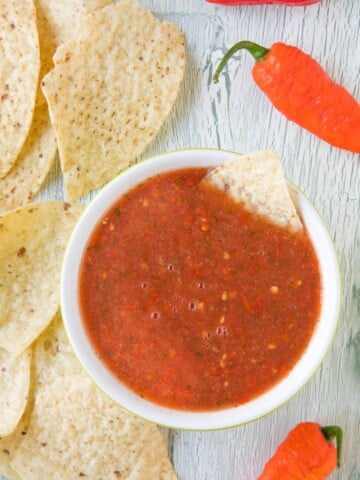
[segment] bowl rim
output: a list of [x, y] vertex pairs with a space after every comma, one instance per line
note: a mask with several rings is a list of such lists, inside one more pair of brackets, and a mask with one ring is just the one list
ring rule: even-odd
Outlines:
[[[320, 317], [307, 348], [287, 376], [273, 387], [249, 402], [238, 406], [212, 411], [191, 411], [166, 408], [141, 398], [124, 385], [108, 370], [97, 356], [84, 329], [78, 302], [77, 282], [83, 251], [90, 234], [102, 216], [118, 198], [133, 186], [158, 173], [191, 166], [201, 166], [197, 162], [206, 155], [212, 159], [202, 166], [213, 166], [215, 158], [218, 164], [241, 154], [237, 151], [209, 148], [189, 148], [169, 151], [147, 158], [123, 171], [98, 192], [85, 209], [72, 233], [65, 252], [61, 273], [60, 303], [64, 326], [71, 345], [86, 372], [99, 388], [123, 408], [145, 419], [166, 427], [194, 431], [220, 430], [237, 426], [251, 422], [263, 417], [276, 410], [293, 398], [308, 382], [318, 369], [328, 352], [334, 338], [341, 306], [341, 281], [339, 264], [334, 244], [322, 218], [305, 194], [294, 184], [288, 180], [288, 186], [307, 228], [318, 257], [323, 286], [323, 295], [327, 293], [326, 282], [333, 281], [332, 293], [325, 298], [328, 304], [322, 306]], [[187, 158], [183, 166], [174, 166], [174, 157]], [[114, 196], [114, 192], [119, 185], [126, 183], [130, 176], [131, 182]], [[323, 253], [329, 256], [326, 262], [321, 261]], [[166, 166], [158, 166], [165, 158], [167, 158]], [[324, 316], [330, 318], [329, 325], [325, 324]], [[309, 351], [316, 357], [310, 362]], [[156, 168], [150, 175], [146, 174], [148, 170], [154, 169], [154, 163]], [[321, 348], [312, 348], [320, 341]], [[307, 368], [305, 372], [300, 371], [304, 364]]]

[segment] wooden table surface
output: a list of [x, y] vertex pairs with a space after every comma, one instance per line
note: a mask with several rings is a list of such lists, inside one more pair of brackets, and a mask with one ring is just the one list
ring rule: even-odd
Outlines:
[[[255, 480], [278, 444], [297, 423], [305, 420], [342, 425], [344, 432], [343, 466], [331, 476], [332, 480], [360, 480], [360, 192], [360, 159], [358, 155], [334, 148], [287, 120], [275, 109], [254, 83], [251, 76], [252, 58], [245, 51], [238, 53], [228, 66], [228, 72], [216, 86], [211, 81], [214, 67], [227, 49], [238, 40], [247, 39], [268, 46], [279, 40], [296, 45], [317, 59], [333, 79], [347, 88], [356, 98], [360, 99], [360, 0], [322, 0], [321, 4], [303, 7], [268, 6], [224, 7], [207, 4], [204, 0], [138, 0], [141, 5], [151, 10], [157, 17], [171, 21], [183, 30], [186, 38], [187, 66], [183, 83], [176, 105], [158, 136], [141, 158], [165, 151], [191, 147], [214, 147], [246, 152], [274, 148], [281, 154], [286, 175], [301, 188], [312, 201], [323, 217], [337, 248], [342, 276], [342, 307], [334, 343], [321, 367], [299, 394], [280, 409], [255, 422], [225, 431], [207, 432], [185, 432], [174, 430], [162, 430], [168, 439], [171, 458], [180, 480]], [[51, 173], [38, 199], [65, 198], [58, 164]]]

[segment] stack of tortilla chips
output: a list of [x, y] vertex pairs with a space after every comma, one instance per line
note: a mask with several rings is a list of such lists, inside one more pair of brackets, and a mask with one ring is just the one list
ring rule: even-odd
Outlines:
[[0, 17], [0, 29], [4, 34], [0, 43], [0, 214], [31, 201], [39, 190], [51, 168], [58, 150], [67, 199], [73, 201], [100, 187], [136, 160], [154, 138], [168, 115], [176, 99], [185, 68], [184, 36], [175, 25], [159, 20], [131, 0], [123, 0], [114, 4], [109, 0], [68, 0], [61, 2], [54, 0], [25, 0], [21, 2], [0, 0], [0, 9], [5, 14]]

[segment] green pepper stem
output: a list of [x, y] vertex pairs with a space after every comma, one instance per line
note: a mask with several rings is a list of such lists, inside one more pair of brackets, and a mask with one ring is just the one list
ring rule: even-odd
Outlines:
[[228, 61], [238, 50], [243, 49], [247, 50], [254, 58], [257, 62], [263, 60], [270, 50], [266, 48], [253, 42], [247, 41], [240, 41], [231, 47], [225, 54], [215, 72], [213, 79], [214, 82], [217, 83], [219, 78], [219, 75], [225, 66]]
[[342, 448], [343, 432], [341, 428], [337, 426], [327, 426], [320, 429], [322, 433], [326, 439], [326, 440], [331, 441], [335, 438], [336, 439], [337, 457], [337, 466], [339, 469], [341, 461]]

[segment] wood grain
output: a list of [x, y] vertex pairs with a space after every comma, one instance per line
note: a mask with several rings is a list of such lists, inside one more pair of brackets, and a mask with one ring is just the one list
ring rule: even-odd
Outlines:
[[[246, 152], [269, 148], [276, 148], [282, 156], [286, 175], [300, 187], [313, 202], [323, 217], [337, 248], [342, 276], [343, 303], [335, 340], [322, 366], [299, 394], [277, 411], [253, 423], [224, 431], [210, 432], [190, 432], [162, 430], [167, 438], [175, 468], [181, 480], [255, 480], [278, 444], [295, 424], [304, 420], [318, 421], [322, 424], [339, 424], [344, 430], [343, 467], [331, 476], [331, 480], [360, 480], [360, 205], [360, 159], [358, 155], [334, 148], [288, 121], [275, 110], [253, 82], [251, 76], [252, 59], [244, 52], [236, 54], [216, 86], [211, 81], [214, 67], [226, 49], [238, 40], [247, 39], [269, 46], [276, 41], [284, 41], [298, 46], [317, 59], [333, 79], [344, 85], [355, 97], [360, 98], [360, 0], [323, 0], [321, 4], [305, 7], [264, 6], [228, 8], [206, 4], [204, 0], [138, 0], [141, 5], [152, 10], [155, 15], [175, 23], [186, 33], [187, 70], [178, 101], [158, 136], [141, 158], [164, 151], [190, 147], [216, 147]], [[38, 199], [64, 198], [58, 164], [51, 173]]]

